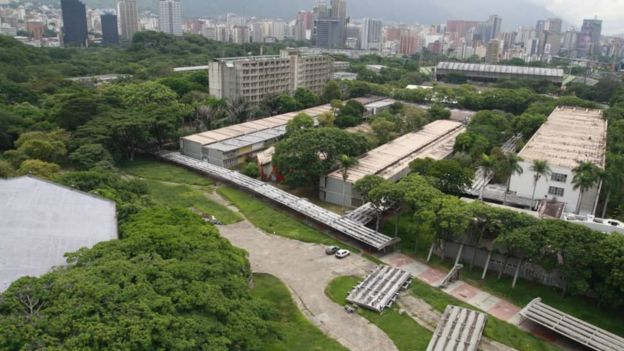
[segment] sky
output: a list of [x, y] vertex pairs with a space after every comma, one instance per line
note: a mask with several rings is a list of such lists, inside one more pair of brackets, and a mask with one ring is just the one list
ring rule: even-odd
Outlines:
[[541, 5], [550, 11], [558, 15], [568, 23], [573, 24], [578, 30], [582, 24], [582, 20], [586, 18], [594, 18], [594, 16], [603, 20], [603, 34], [611, 35], [624, 33], [624, 0], [529, 0], [537, 5]]

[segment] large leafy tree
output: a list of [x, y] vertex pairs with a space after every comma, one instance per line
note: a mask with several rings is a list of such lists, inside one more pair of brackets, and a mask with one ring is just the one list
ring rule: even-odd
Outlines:
[[220, 238], [216, 230], [188, 210], [148, 209], [136, 214], [120, 228], [124, 239], [101, 243], [90, 249], [84, 249], [67, 256], [70, 266], [47, 274], [40, 278], [23, 278], [14, 283], [5, 293], [0, 301], [0, 348], [11, 350], [38, 348], [74, 350], [83, 349], [100, 350], [113, 349], [152, 350], [156, 349], [181, 350], [201, 349], [212, 350], [258, 350], [263, 341], [275, 335], [272, 324], [266, 321], [269, 310], [261, 303], [251, 297], [248, 286], [251, 272], [245, 253]]
[[341, 155], [358, 156], [367, 150], [368, 144], [364, 137], [353, 135], [335, 128], [315, 128], [294, 135], [277, 144], [273, 162], [276, 167], [284, 175], [286, 183], [292, 186], [312, 185], [316, 187], [321, 176], [325, 174], [334, 166]]

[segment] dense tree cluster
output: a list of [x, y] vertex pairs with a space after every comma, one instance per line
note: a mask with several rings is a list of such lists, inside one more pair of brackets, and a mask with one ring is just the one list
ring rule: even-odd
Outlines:
[[69, 265], [37, 278], [26, 277], [15, 282], [0, 298], [0, 348], [7, 350], [42, 349], [69, 350], [98, 350], [121, 349], [144, 350], [164, 349], [171, 350], [257, 350], [266, 340], [277, 336], [272, 323], [267, 321], [273, 312], [263, 303], [251, 297], [248, 284], [251, 278], [251, 271], [245, 253], [220, 238], [215, 228], [190, 211], [154, 208], [143, 210], [129, 218], [120, 229], [123, 239], [98, 244], [93, 249], [85, 249], [67, 255]]
[[[599, 294], [601, 304], [620, 308], [624, 306], [621, 296], [624, 291], [623, 266], [624, 260], [624, 236], [603, 234], [578, 225], [563, 221], [538, 219], [524, 214], [487, 205], [481, 202], [467, 203], [452, 195], [446, 195], [432, 185], [432, 180], [415, 173], [394, 184], [374, 176], [368, 176], [357, 182], [355, 186], [368, 202], [391, 204], [406, 211], [413, 220], [400, 233], [404, 242], [420, 245], [427, 245], [432, 242], [440, 249], [443, 240], [468, 243], [481, 247], [490, 242], [495, 251], [520, 258], [525, 262], [535, 263], [549, 271], [558, 270], [566, 282], [565, 293], [577, 295], [588, 295]], [[427, 162], [413, 166], [422, 169], [429, 167], [426, 173], [431, 174], [433, 168]]]
[[286, 184], [293, 186], [311, 186], [316, 187], [321, 176], [329, 172], [332, 168], [336, 167], [341, 155], [358, 156], [369, 150], [369, 144], [364, 136], [348, 133], [337, 128], [312, 128], [299, 130], [291, 136], [278, 143], [273, 158], [273, 165], [284, 175]]

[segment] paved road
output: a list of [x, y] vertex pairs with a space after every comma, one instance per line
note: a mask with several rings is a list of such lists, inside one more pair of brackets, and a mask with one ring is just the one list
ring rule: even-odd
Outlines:
[[351, 350], [374, 351], [396, 351], [396, 347], [385, 333], [359, 315], [346, 313], [343, 308], [329, 299], [324, 292], [330, 281], [339, 276], [352, 275], [364, 275], [375, 268], [375, 264], [354, 254], [343, 260], [338, 260], [332, 256], [325, 255], [323, 246], [301, 242], [263, 233], [246, 220], [238, 223], [219, 227], [222, 236], [228, 239], [232, 244], [249, 252], [249, 257], [253, 271], [272, 274], [284, 282], [291, 290], [300, 308], [314, 324], [318, 326], [323, 332]]

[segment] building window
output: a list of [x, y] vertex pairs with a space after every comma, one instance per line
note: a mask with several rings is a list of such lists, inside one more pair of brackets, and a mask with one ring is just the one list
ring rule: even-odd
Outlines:
[[566, 174], [556, 173], [552, 173], [551, 178], [551, 180], [557, 182], [566, 183], [567, 181], [567, 176]]
[[548, 192], [549, 195], [557, 196], [562, 197], [564, 196], [564, 189], [562, 188], [551, 186], [550, 185]]

